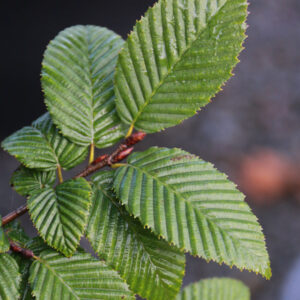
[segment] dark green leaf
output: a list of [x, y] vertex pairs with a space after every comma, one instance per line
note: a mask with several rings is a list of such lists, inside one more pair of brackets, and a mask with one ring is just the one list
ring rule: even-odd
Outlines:
[[118, 197], [130, 213], [139, 218], [144, 226], [149, 226], [154, 232], [180, 248], [209, 260], [213, 260], [243, 269], [251, 270], [262, 274], [268, 279], [271, 275], [269, 259], [262, 230], [257, 220], [244, 200], [244, 195], [236, 189], [235, 185], [227, 179], [226, 175], [219, 172], [210, 164], [182, 150], [153, 147], [144, 152], [134, 154], [129, 157], [128, 163], [118, 168], [115, 174], [114, 185]]
[[11, 179], [11, 184], [17, 192], [21, 195], [26, 197], [36, 191], [44, 188], [53, 186], [56, 180], [56, 175], [55, 171], [51, 171], [47, 172], [30, 169], [25, 167], [21, 167], [16, 171], [15, 171]]
[[126, 284], [117, 273], [108, 267], [102, 262], [96, 260], [86, 253], [77, 253], [71, 258], [67, 258], [51, 250], [42, 252], [40, 256], [32, 265], [30, 272], [30, 276], [29, 280], [32, 287], [33, 293], [37, 300], [58, 300], [67, 299], [71, 300], [86, 299], [116, 300], [120, 299], [135, 299], [134, 295], [129, 290]]
[[222, 85], [232, 76], [231, 71], [238, 61], [237, 57], [242, 49], [242, 43], [245, 37], [245, 22], [247, 14], [247, 0], [159, 0], [135, 26], [119, 56], [115, 77], [115, 83], [117, 110], [120, 117], [123, 122], [145, 132], [156, 132], [179, 123], [183, 120], [194, 115], [199, 109], [209, 103], [210, 99], [220, 90]]
[[16, 261], [8, 254], [0, 254], [0, 299], [3, 300], [15, 300], [19, 299], [19, 288], [21, 280], [21, 277], [19, 273], [19, 267]]
[[125, 135], [123, 127], [116, 112], [115, 105], [115, 98], [113, 86], [113, 76], [118, 53], [123, 44], [123, 40], [117, 35], [108, 29], [95, 26], [73, 26], [59, 33], [54, 40], [52, 40], [48, 46], [44, 56], [42, 72], [42, 84], [46, 98], [46, 103], [55, 123], [62, 131], [62, 133], [75, 143], [86, 146], [93, 144], [100, 148], [112, 145]]
[[3, 253], [9, 251], [10, 245], [9, 241], [2, 227], [2, 218], [0, 214], [0, 253]]
[[47, 188], [35, 193], [29, 198], [28, 203], [29, 214], [41, 237], [52, 247], [60, 251], [66, 256], [70, 256], [75, 252], [88, 220], [89, 209], [91, 201], [91, 189], [89, 183], [83, 178], [76, 179], [67, 181], [57, 186], [55, 190], [52, 188]]
[[110, 266], [119, 272], [121, 276], [125, 279], [132, 290], [144, 298], [151, 300], [157, 300], [174, 299], [178, 293], [181, 285], [185, 269], [185, 256], [173, 246], [170, 246], [166, 241], [159, 239], [148, 229], [144, 229], [140, 222], [131, 217], [117, 201], [111, 190], [112, 182], [113, 172], [100, 172], [92, 177], [94, 184], [93, 203], [87, 229], [87, 236], [95, 252]]
[[28, 126], [18, 131], [3, 141], [2, 147], [12, 155], [13, 155], [24, 165], [29, 168], [34, 168], [42, 170], [54, 170], [59, 166], [65, 169], [69, 169], [79, 164], [86, 158], [88, 151], [88, 147], [83, 147], [73, 144], [59, 133], [58, 129], [54, 126], [48, 113], [47, 113], [34, 122], [32, 126]]
[[237, 280], [226, 278], [215, 278], [203, 280], [197, 283], [192, 284], [184, 288], [182, 292], [178, 296], [175, 300], [250, 300], [250, 292], [248, 288], [241, 282]]

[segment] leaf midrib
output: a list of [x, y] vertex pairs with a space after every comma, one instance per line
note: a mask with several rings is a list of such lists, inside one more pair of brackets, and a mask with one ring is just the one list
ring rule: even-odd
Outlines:
[[80, 300], [80, 299], [75, 292], [63, 279], [55, 270], [55, 269], [42, 258], [41, 257], [37, 257], [36, 260], [38, 261], [51, 272], [52, 272], [54, 276], [56, 276], [62, 283], [62, 284], [68, 288], [72, 294], [73, 295], [74, 295], [76, 299]]
[[[182, 53], [174, 63], [163, 77], [158, 84], [154, 89], [139, 111], [134, 119], [131, 123], [131, 125], [133, 128], [135, 124], [138, 120], [138, 119], [150, 102], [155, 95], [159, 88], [164, 84], [165, 80], [173, 71], [180, 62], [187, 52], [191, 49], [203, 32], [207, 29], [212, 18], [219, 14], [223, 7], [227, 4], [228, 0], [218, 9], [216, 13], [210, 16], [209, 20], [206, 20], [205, 25], [195, 36], [195, 38], [189, 45]], [[155, 4], [159, 6], [160, 3]], [[147, 16], [148, 18], [149, 16], [149, 12]], [[154, 8], [155, 7], [151, 8], [154, 9]], [[207, 9], [207, 4], [206, 7]]]

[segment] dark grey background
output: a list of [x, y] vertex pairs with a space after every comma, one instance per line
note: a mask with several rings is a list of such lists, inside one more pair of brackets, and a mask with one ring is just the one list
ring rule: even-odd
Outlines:
[[[216, 99], [196, 116], [176, 127], [148, 137], [145, 143], [137, 148], [143, 149], [151, 145], [174, 147], [180, 147], [214, 163], [220, 169], [233, 177], [236, 158], [247, 153], [258, 147], [267, 146], [280, 151], [293, 159], [299, 159], [300, 137], [299, 131], [300, 127], [300, 2], [296, 0], [250, 0], [250, 8], [248, 38], [245, 44], [246, 49], [240, 57], [241, 61], [235, 71], [235, 75]], [[12, 1], [1, 1], [0, 7], [1, 15], [1, 91], [0, 134], [1, 139], [23, 126], [28, 124], [45, 111], [39, 80], [40, 69], [43, 52], [48, 42], [61, 30], [68, 26], [79, 24], [92, 24], [104, 26], [114, 30], [125, 38], [136, 21], [154, 1], [150, 0], [70, 1]], [[271, 282], [253, 274], [231, 270], [227, 267], [188, 257], [187, 269], [184, 284], [208, 277], [222, 275], [240, 278], [252, 288], [252, 299], [261, 300], [300, 300], [299, 288], [300, 250], [300, 207], [297, 201], [285, 199], [267, 207], [252, 204], [251, 199], [247, 199], [263, 226], [272, 261], [273, 275]], [[0, 212], [2, 216], [25, 201], [9, 188], [9, 176], [18, 165], [16, 161], [0, 150]], [[21, 219], [30, 234], [30, 222], [26, 216]]]

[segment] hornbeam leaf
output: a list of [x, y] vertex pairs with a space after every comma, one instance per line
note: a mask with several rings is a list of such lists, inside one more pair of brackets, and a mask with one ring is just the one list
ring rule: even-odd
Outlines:
[[136, 299], [126, 284], [117, 273], [108, 267], [102, 262], [96, 260], [86, 253], [77, 253], [71, 258], [67, 258], [51, 250], [43, 251], [31, 267], [29, 280], [32, 287], [33, 293], [37, 300], [56, 300], [67, 299], [71, 300], [88, 299], [108, 299], [112, 300], [125, 299]]
[[7, 237], [4, 232], [2, 225], [2, 218], [0, 214], [0, 253], [3, 253], [9, 251], [10, 245], [9, 241]]
[[5, 232], [10, 240], [16, 243], [21, 246], [21, 247], [26, 248], [27, 243], [31, 240], [30, 239], [27, 235], [24, 230], [21, 226], [19, 221], [15, 220], [14, 221], [5, 225]]
[[157, 300], [174, 299], [180, 290], [185, 269], [185, 256], [175, 247], [170, 245], [162, 239], [158, 239], [149, 229], [144, 229], [141, 223], [129, 215], [123, 207], [121, 207], [111, 190], [112, 184], [113, 172], [100, 172], [93, 176], [92, 180], [94, 184], [93, 203], [87, 229], [87, 236], [95, 252], [110, 266], [119, 272], [122, 277], [126, 280], [132, 291], [149, 300]]
[[19, 299], [20, 294], [19, 293], [19, 288], [21, 280], [21, 277], [19, 273], [19, 267], [16, 261], [8, 254], [0, 254], [0, 299], [7, 300], [15, 300]]
[[250, 292], [248, 288], [241, 282], [237, 280], [226, 278], [215, 278], [202, 280], [200, 282], [192, 284], [184, 288], [182, 292], [177, 296], [176, 300], [229, 300], [250, 300]]
[[32, 263], [32, 260], [25, 258], [22, 256], [18, 254], [12, 253], [12, 255], [18, 264], [19, 268], [19, 271], [21, 275], [21, 281], [19, 286], [20, 298], [18, 299], [27, 300], [33, 300], [34, 298], [32, 295], [32, 291], [30, 285], [28, 281], [29, 275], [29, 270]]
[[52, 247], [60, 251], [67, 256], [71, 256], [75, 251], [84, 232], [84, 230], [88, 220], [88, 216], [91, 199], [91, 189], [89, 183], [83, 178], [76, 179], [67, 181], [57, 186], [56, 189], [50, 188], [46, 188], [34, 193], [28, 200], [28, 207], [30, 216], [41, 237]]
[[56, 176], [55, 171], [51, 171], [47, 172], [30, 169], [22, 166], [16, 171], [15, 171], [11, 179], [10, 183], [19, 194], [26, 197], [36, 191], [44, 188], [53, 186], [56, 180]]
[[117, 97], [116, 101], [118, 114], [123, 122], [145, 132], [156, 132], [179, 123], [183, 120], [195, 114], [197, 110], [209, 103], [210, 99], [219, 91], [221, 87], [232, 75], [231, 71], [238, 61], [237, 57], [242, 48], [242, 43], [245, 37], [247, 6], [247, 0], [159, 0], [135, 26], [119, 56], [115, 77], [115, 89]]
[[113, 86], [113, 78], [115, 66], [118, 54], [123, 44], [123, 40], [113, 32], [104, 28], [93, 26], [74, 26], [60, 32], [50, 43], [45, 53], [42, 65], [42, 85], [45, 93], [47, 105], [55, 124], [61, 129], [63, 134], [75, 143], [86, 146], [93, 144], [100, 148], [112, 145], [125, 135], [124, 128], [116, 112], [115, 103], [115, 98]]
[[208, 260], [212, 260], [242, 269], [246, 269], [261, 273], [268, 279], [271, 275], [268, 256], [262, 231], [257, 220], [244, 200], [244, 196], [226, 176], [218, 171], [210, 164], [182, 150], [153, 147], [144, 152], [136, 153], [130, 156], [127, 163], [120, 166], [117, 170], [114, 177], [114, 188], [120, 201], [124, 204], [129, 212], [140, 219], [143, 225], [150, 227], [153, 231], [181, 249], [188, 251], [193, 255], [200, 256]]
[[17, 159], [28, 168], [34, 168], [47, 171], [54, 170], [59, 166], [65, 169], [70, 169], [82, 162], [86, 158], [89, 148], [76, 145], [71, 142], [60, 134], [58, 130], [54, 125], [48, 113], [46, 113], [32, 124], [32, 126], [28, 126], [18, 131], [3, 141], [2, 147], [12, 155], [16, 156]]

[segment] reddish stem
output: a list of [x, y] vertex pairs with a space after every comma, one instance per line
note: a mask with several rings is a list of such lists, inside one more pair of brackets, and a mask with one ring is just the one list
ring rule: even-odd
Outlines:
[[[113, 153], [109, 155], [105, 154], [97, 158], [85, 169], [73, 178], [86, 177], [98, 170], [106, 166], [110, 166], [111, 165], [119, 162], [127, 157], [133, 150], [133, 146], [144, 139], [146, 137], [146, 133], [140, 131], [135, 133], [134, 133], [129, 137], [121, 144], [119, 146]], [[22, 215], [26, 213], [28, 209], [26, 204], [25, 204], [18, 208], [14, 211], [2, 218], [2, 225], [5, 225]]]
[[16, 253], [18, 253], [24, 256], [25, 257], [31, 259], [29, 258], [34, 258], [34, 253], [30, 250], [29, 249], [25, 249], [21, 247], [13, 242], [10, 242], [10, 250]]

